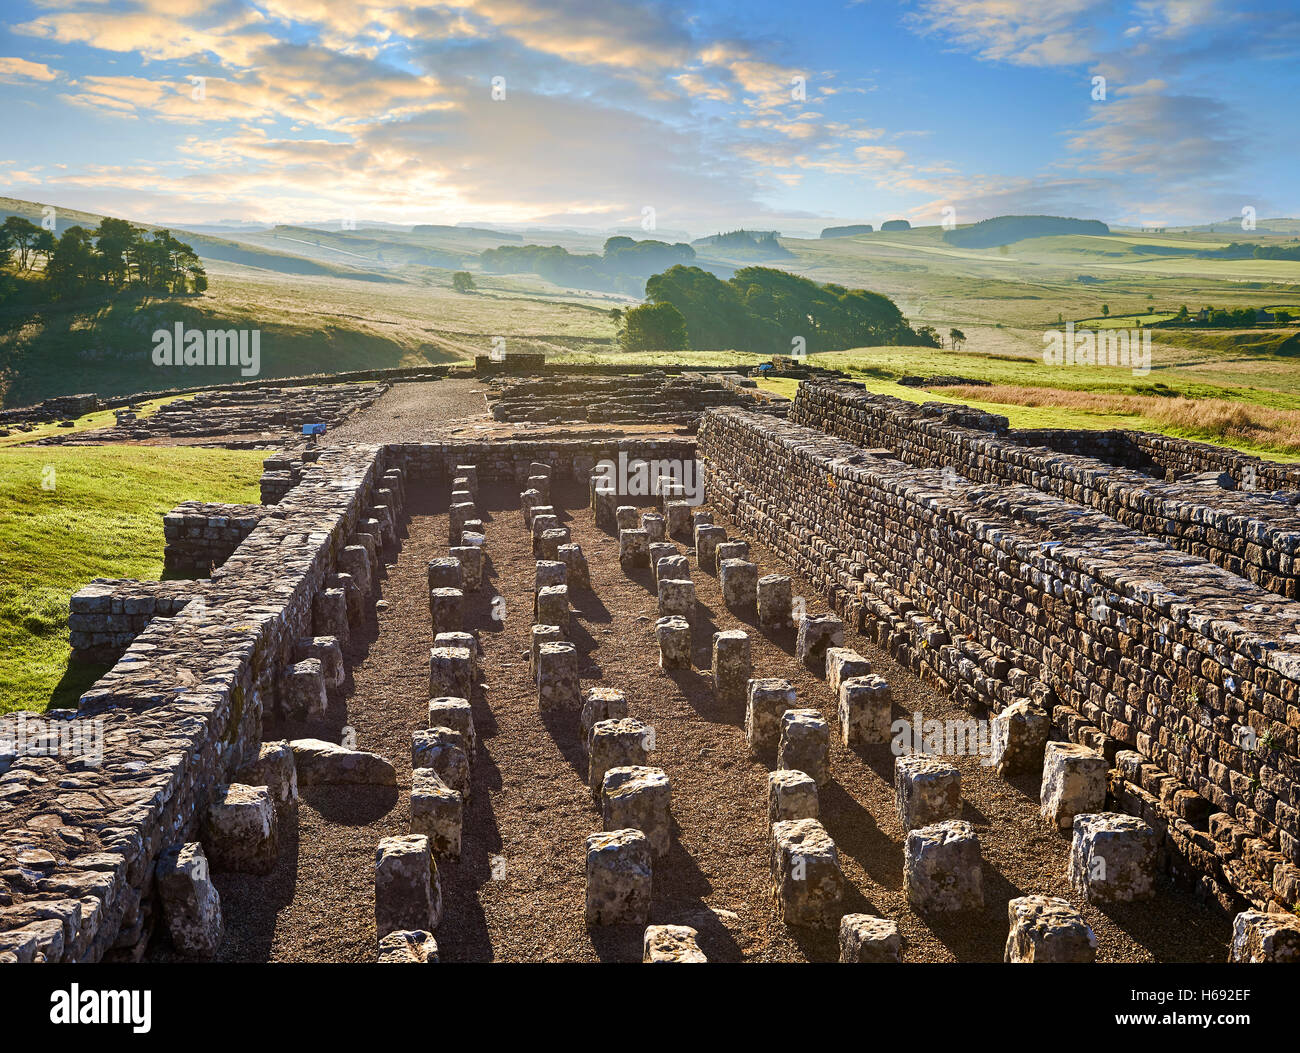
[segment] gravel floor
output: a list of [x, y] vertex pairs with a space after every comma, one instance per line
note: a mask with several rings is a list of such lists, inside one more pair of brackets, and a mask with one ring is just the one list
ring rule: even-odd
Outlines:
[[[757, 675], [786, 676], [796, 683], [801, 703], [835, 715], [829, 689], [794, 659], [792, 633], [769, 635], [723, 608], [717, 578], [692, 566], [701, 608], [695, 631], [695, 670], [670, 675], [658, 670], [649, 571], [625, 576], [617, 561], [617, 541], [593, 527], [584, 488], [557, 486], [553, 502], [571, 511], [568, 524], [588, 555], [595, 591], [575, 594], [574, 639], [583, 658], [582, 687], [605, 683], [628, 693], [630, 714], [656, 726], [657, 750], [651, 761], [671, 776], [675, 833], [671, 854], [656, 867], [652, 922], [693, 924], [711, 960], [834, 960], [835, 935], [795, 932], [777, 922], [769, 900], [766, 767], [749, 756], [743, 735], [743, 707], [715, 703], [708, 681], [709, 647], [715, 629], [748, 628]], [[578, 769], [576, 720], [544, 721], [537, 708], [526, 660], [534, 560], [517, 511], [496, 511], [489, 516], [490, 585], [468, 601], [467, 624], [481, 635], [486, 684], [473, 700], [479, 740], [461, 862], [440, 865], [446, 911], [437, 935], [443, 961], [639, 960], [640, 932], [617, 927], [589, 934], [584, 925], [584, 838], [601, 824]], [[407, 832], [411, 733], [426, 722], [429, 623], [424, 565], [447, 548], [445, 498], [440, 507], [414, 505], [400, 556], [382, 585], [387, 607], [350, 644], [351, 677], [326, 736], [336, 738], [345, 723], [355, 729], [359, 748], [381, 751], [399, 768], [399, 791], [305, 788], [294, 829], [285, 837], [280, 869], [268, 879], [217, 875], [227, 919], [226, 960], [373, 961], [373, 854], [379, 838]], [[833, 741], [833, 781], [821, 793], [822, 818], [838, 846], [849, 887], [844, 908], [898, 919], [910, 961], [1000, 961], [1007, 932], [1006, 901], [1025, 892], [1072, 896], [1065, 875], [1069, 841], [1038, 817], [1036, 779], [1007, 784], [975, 758], [960, 758], [966, 819], [976, 825], [983, 847], [986, 909], [974, 916], [939, 922], [911, 912], [901, 890], [902, 832], [893, 811], [892, 758], [888, 745], [853, 753]], [[1154, 902], [1105, 911], [1079, 904], [1096, 933], [1102, 961], [1223, 961], [1230, 927], [1189, 894], [1166, 886]], [[893, 684], [897, 715], [967, 716], [864, 640], [849, 638]], [[484, 488], [485, 508], [516, 508], [518, 497]], [[783, 569], [762, 546], [753, 546], [762, 574]], [[815, 614], [820, 608], [808, 583], [795, 580]], [[505, 622], [491, 618], [493, 597], [505, 600]]]
[[442, 379], [434, 381], [396, 383], [372, 405], [353, 415], [330, 433], [330, 441], [384, 443], [420, 442], [446, 433], [449, 422], [477, 418], [484, 421], [490, 420], [485, 397], [487, 386], [475, 380]]

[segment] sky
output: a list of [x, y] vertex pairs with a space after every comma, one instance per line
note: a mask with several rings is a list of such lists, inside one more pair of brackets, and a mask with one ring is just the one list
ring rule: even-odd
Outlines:
[[7, 0], [0, 10], [1, 194], [154, 223], [353, 221], [506, 224], [683, 231], [697, 235], [743, 226], [796, 232], [849, 222], [965, 223], [1007, 213], [1068, 215], [1133, 226], [1208, 222], [1254, 210], [1259, 218], [1300, 215], [1295, 100], [1300, 99], [1300, 9], [1248, 0], [722, 0], [688, 3], [618, 0], [467, 0], [433, 3], [374, 0]]

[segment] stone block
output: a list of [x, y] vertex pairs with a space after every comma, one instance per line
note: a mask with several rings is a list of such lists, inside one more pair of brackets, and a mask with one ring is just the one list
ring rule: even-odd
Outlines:
[[732, 539], [720, 543], [717, 547], [715, 553], [715, 558], [719, 567], [725, 560], [734, 559], [745, 561], [750, 561], [750, 546], [748, 542], [742, 539]]
[[838, 699], [842, 683], [848, 679], [869, 676], [872, 672], [871, 663], [853, 649], [844, 647], [828, 647], [826, 651], [825, 673], [827, 685], [833, 696]]
[[786, 711], [797, 708], [795, 687], [788, 680], [779, 678], [754, 678], [747, 683], [747, 702], [745, 724], [747, 742], [754, 753], [775, 751], [779, 745], [781, 730], [781, 719]]
[[535, 547], [535, 555], [541, 559], [551, 561], [558, 561], [560, 547], [571, 543], [571, 534], [568, 527], [553, 527], [543, 531], [537, 539]]
[[433, 728], [438, 727], [449, 728], [458, 733], [465, 739], [467, 755], [472, 763], [477, 743], [472, 707], [469, 701], [463, 697], [441, 696], [430, 700], [428, 704], [428, 727]]
[[259, 874], [267, 874], [275, 869], [278, 853], [278, 829], [275, 805], [270, 792], [266, 786], [255, 787], [234, 783], [220, 788], [215, 800], [208, 806], [204, 823], [203, 841], [207, 856], [215, 870]]
[[592, 726], [589, 742], [588, 783], [593, 800], [601, 800], [605, 775], [610, 769], [620, 767], [647, 767], [652, 730], [649, 726], [634, 718], [600, 720]]
[[862, 914], [847, 914], [840, 919], [839, 930], [840, 963], [897, 963], [902, 961], [902, 939], [896, 922], [888, 919]]
[[760, 624], [767, 628], [777, 629], [788, 628], [792, 623], [793, 596], [791, 579], [784, 575], [770, 574], [760, 577], [757, 583], [757, 603]]
[[1073, 817], [1073, 835], [1070, 852], [1069, 869], [1071, 886], [1091, 903], [1113, 903], [1149, 899], [1154, 895], [1158, 858], [1159, 836], [1153, 828], [1137, 817], [1119, 813], [1079, 813]]
[[346, 670], [339, 641], [333, 637], [323, 636], [306, 638], [297, 641], [294, 651], [294, 661], [314, 659], [320, 662], [322, 678], [327, 689], [340, 687], [346, 679]]
[[656, 581], [657, 586], [665, 580], [676, 580], [687, 581], [691, 580], [689, 561], [679, 553], [659, 558], [654, 564]]
[[1008, 705], [991, 720], [991, 758], [1000, 777], [1007, 778], [1024, 773], [1043, 770], [1044, 754], [1050, 730], [1050, 719], [1047, 713], [1027, 698], [1021, 698]]
[[691, 506], [685, 500], [671, 500], [664, 503], [665, 527], [666, 535], [673, 537], [685, 537], [690, 535], [691, 529]]
[[463, 565], [459, 559], [454, 557], [440, 557], [428, 561], [427, 567], [428, 589], [461, 589], [463, 584]]
[[796, 656], [811, 668], [821, 671], [825, 669], [825, 653], [828, 648], [842, 646], [844, 641], [844, 628], [842, 620], [834, 614], [824, 614], [817, 616], [806, 616], [799, 621], [796, 649]]
[[464, 624], [464, 598], [462, 590], [458, 588], [435, 588], [429, 590], [429, 605], [433, 634], [437, 635], [442, 633], [462, 631]]
[[434, 647], [445, 647], [462, 648], [469, 651], [471, 663], [471, 680], [476, 680], [480, 674], [479, 657], [479, 646], [477, 638], [473, 634], [463, 631], [438, 633], [434, 639]]
[[242, 766], [236, 773], [236, 783], [249, 786], [264, 786], [268, 788], [273, 802], [280, 807], [295, 805], [298, 798], [298, 781], [294, 755], [287, 740], [272, 741], [260, 744], [257, 758]]
[[369, 785], [396, 786], [396, 772], [391, 762], [376, 753], [349, 749], [337, 744], [317, 739], [298, 739], [290, 742], [298, 781], [301, 786], [322, 785]]
[[637, 528], [624, 528], [619, 530], [619, 556], [620, 564], [625, 571], [649, 567], [649, 537], [644, 529]]
[[1044, 756], [1040, 797], [1041, 814], [1060, 829], [1069, 829], [1076, 815], [1101, 811], [1105, 806], [1108, 763], [1103, 755], [1079, 745], [1053, 741], [1046, 744]]
[[979, 840], [971, 823], [959, 820], [950, 820], [907, 832], [904, 849], [904, 883], [909, 904], [921, 912], [950, 913], [981, 909], [983, 905], [982, 862]]
[[377, 936], [381, 940], [390, 933], [401, 930], [433, 931], [442, 920], [442, 896], [436, 863], [427, 836], [412, 834], [385, 838], [378, 843], [375, 858], [375, 919]]
[[838, 927], [844, 888], [844, 880], [835, 843], [817, 819], [780, 820], [772, 826], [771, 872], [773, 897], [781, 919], [786, 925], [830, 929]]
[[551, 585], [540, 588], [536, 594], [536, 623], [544, 625], [552, 625], [558, 627], [564, 635], [568, 635], [570, 622], [569, 603], [569, 593], [566, 585]]
[[428, 697], [472, 697], [474, 657], [470, 647], [448, 647], [444, 646], [431, 648]]
[[700, 949], [697, 942], [698, 932], [693, 927], [677, 925], [651, 925], [646, 927], [643, 939], [643, 963], [705, 963], [708, 959]]
[[475, 592], [481, 590], [483, 577], [483, 554], [482, 541], [473, 542], [473, 538], [483, 536], [470, 531], [463, 531], [462, 536], [463, 545], [451, 547], [448, 552], [462, 565], [462, 582], [459, 587], [465, 592]]
[[1009, 900], [1008, 907], [1010, 928], [1003, 959], [1009, 963], [1091, 963], [1095, 961], [1097, 944], [1095, 935], [1078, 910], [1065, 899], [1040, 895], [1030, 895]]
[[905, 831], [960, 817], [961, 812], [961, 775], [958, 769], [932, 755], [919, 753], [895, 757], [894, 773], [896, 813]]
[[701, 569], [711, 573], [717, 573], [716, 554], [717, 545], [726, 540], [726, 532], [722, 527], [710, 524], [698, 524], [695, 529], [694, 535], [697, 564]]
[[664, 669], [691, 669], [692, 644], [690, 624], [685, 618], [678, 616], [660, 617], [654, 626], [660, 654], [660, 667]]
[[658, 600], [658, 613], [661, 618], [677, 616], [688, 621], [695, 615], [696, 596], [694, 584], [691, 580], [675, 579], [660, 579], [657, 586]]
[[639, 529], [639, 514], [636, 506], [626, 505], [619, 505], [616, 509], [615, 520], [620, 533], [624, 530], [633, 529]]
[[1249, 910], [1235, 915], [1229, 961], [1236, 963], [1300, 963], [1300, 919], [1293, 915], [1274, 912], [1265, 913], [1257, 910]]
[[217, 951], [223, 938], [223, 922], [220, 896], [210, 877], [207, 860], [200, 843], [186, 843], [162, 854], [156, 866], [156, 886], [164, 920], [173, 945], [181, 955], [198, 958], [211, 958]]
[[418, 767], [413, 769], [410, 802], [410, 833], [426, 836], [433, 852], [451, 859], [458, 859], [460, 855], [464, 806], [463, 794], [448, 785], [432, 767]]
[[573, 644], [562, 642], [547, 642], [539, 644], [536, 667], [536, 675], [539, 709], [543, 711], [576, 711], [580, 704], [577, 652]]
[[378, 964], [429, 964], [438, 962], [438, 949], [436, 941], [431, 933], [423, 930], [398, 930], [387, 934], [379, 939]]
[[718, 562], [718, 571], [724, 603], [729, 609], [743, 614], [753, 610], [756, 606], [757, 592], [758, 569], [756, 564], [740, 559], [726, 559]]
[[652, 887], [652, 857], [648, 839], [640, 830], [622, 829], [589, 835], [586, 840], [586, 922], [588, 926], [624, 924], [646, 925], [650, 911]]
[[888, 743], [891, 738], [892, 692], [884, 678], [876, 674], [866, 676], [852, 677], [841, 681], [838, 693], [838, 715], [841, 731], [841, 740], [847, 746], [862, 746]]
[[665, 520], [663, 516], [657, 513], [644, 513], [640, 518], [640, 526], [647, 536], [649, 543], [660, 542], [665, 538]]
[[557, 558], [565, 564], [566, 570], [566, 583], [571, 590], [589, 590], [591, 586], [589, 567], [581, 546], [575, 543], [561, 544], [557, 550]]
[[800, 708], [787, 710], [781, 716], [777, 761], [778, 768], [805, 772], [820, 786], [830, 781], [831, 768], [829, 748], [830, 738], [830, 727], [820, 712], [814, 709]]
[[589, 758], [591, 731], [595, 724], [608, 720], [620, 720], [627, 717], [628, 713], [627, 701], [624, 692], [613, 688], [603, 687], [590, 687], [583, 694], [583, 703], [580, 717], [582, 752], [584, 760]]
[[642, 831], [646, 836], [653, 856], [662, 857], [669, 851], [671, 838], [670, 811], [670, 780], [661, 768], [641, 766], [620, 766], [607, 769], [603, 778], [601, 799], [604, 827], [606, 831], [631, 828]]
[[752, 674], [751, 647], [748, 634], [741, 630], [725, 630], [714, 633], [712, 644], [712, 673], [714, 694], [720, 701], [738, 704], [745, 701], [747, 686]]
[[819, 803], [817, 784], [813, 778], [802, 771], [779, 769], [768, 774], [768, 825], [787, 820], [817, 819]]
[[286, 669], [283, 680], [284, 699], [283, 703], [285, 715], [292, 720], [302, 720], [323, 715], [328, 707], [328, 698], [320, 660], [312, 658], [296, 662]]
[[463, 735], [449, 727], [432, 727], [416, 730], [412, 736], [412, 767], [432, 769], [447, 786], [461, 794], [462, 798], [468, 803], [471, 795], [471, 768], [468, 751], [468, 743]]

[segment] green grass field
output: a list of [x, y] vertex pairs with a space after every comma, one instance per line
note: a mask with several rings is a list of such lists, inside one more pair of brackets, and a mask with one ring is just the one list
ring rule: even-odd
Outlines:
[[0, 449], [0, 712], [70, 705], [104, 670], [70, 663], [67, 624], [69, 597], [96, 576], [157, 580], [163, 571], [163, 514], [185, 499], [256, 503], [263, 453], [180, 448], [115, 447], [62, 449]]

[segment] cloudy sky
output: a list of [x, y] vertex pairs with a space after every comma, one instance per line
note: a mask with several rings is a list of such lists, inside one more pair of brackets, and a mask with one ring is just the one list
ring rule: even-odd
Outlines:
[[619, 0], [465, 0], [447, 3], [353, 0], [5, 0], [0, 20], [0, 103], [6, 116], [0, 194], [160, 223], [323, 219], [631, 226], [652, 210], [657, 227], [704, 233], [741, 224], [791, 230], [895, 217], [936, 223], [950, 207], [959, 223], [1010, 212], [1065, 214], [1129, 224], [1195, 222], [1238, 215], [1248, 205], [1262, 217], [1300, 214], [1295, 100], [1300, 97], [1300, 17], [1288, 0], [1259, 4], [1246, 0], [721, 0], [680, 3]]

